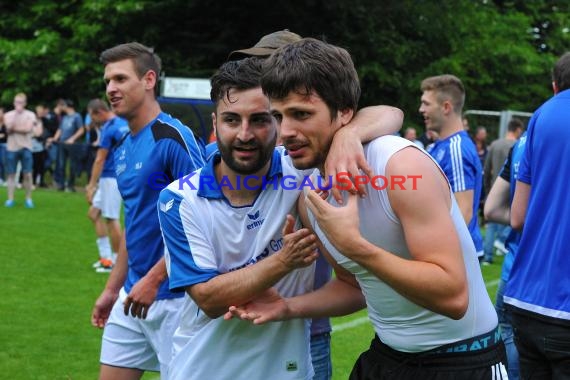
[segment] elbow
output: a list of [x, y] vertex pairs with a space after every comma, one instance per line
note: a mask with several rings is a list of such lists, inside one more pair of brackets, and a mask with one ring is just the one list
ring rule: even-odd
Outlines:
[[224, 314], [228, 309], [228, 307], [221, 307], [215, 302], [215, 298], [213, 294], [212, 294], [202, 287], [198, 287], [194, 286], [192, 290], [187, 291], [188, 295], [194, 300], [203, 313], [207, 315], [209, 318], [214, 319], [218, 318]]
[[467, 311], [469, 304], [469, 298], [467, 286], [465, 284], [459, 292], [449, 299], [444, 311], [442, 314], [454, 320], [458, 320], [462, 319], [465, 315]]
[[511, 227], [515, 230], [522, 230], [524, 223], [524, 217], [520, 212], [516, 212], [519, 210], [515, 209], [511, 209], [511, 214], [510, 221]]
[[449, 312], [448, 317], [455, 320], [459, 320], [463, 318], [465, 315], [467, 311], [468, 307], [468, 296], [466, 296], [454, 303], [453, 307], [450, 308]]
[[395, 107], [391, 107], [391, 111], [392, 113], [395, 126], [397, 126], [398, 130], [400, 129], [403, 123], [404, 117], [404, 112], [400, 109]]

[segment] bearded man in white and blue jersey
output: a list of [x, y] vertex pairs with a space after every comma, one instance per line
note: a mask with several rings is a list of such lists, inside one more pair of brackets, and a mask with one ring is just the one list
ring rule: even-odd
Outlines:
[[101, 61], [105, 65], [104, 76], [107, 97], [114, 113], [128, 121], [130, 131], [114, 150], [115, 170], [119, 190], [124, 201], [125, 231], [116, 262], [104, 290], [96, 302], [92, 315], [92, 324], [104, 330], [102, 342], [100, 379], [139, 379], [145, 371], [165, 371], [170, 358], [173, 332], [178, 325], [183, 299], [182, 294], [170, 292], [164, 257], [164, 246], [161, 236], [156, 207], [160, 190], [175, 179], [203, 166], [203, 154], [190, 129], [161, 111], [155, 95], [161, 67], [160, 59], [152, 49], [138, 43], [127, 43], [108, 49], [101, 54]]

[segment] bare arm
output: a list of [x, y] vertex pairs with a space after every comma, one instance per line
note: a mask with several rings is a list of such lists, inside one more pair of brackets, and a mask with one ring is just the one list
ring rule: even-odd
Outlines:
[[418, 172], [424, 173], [414, 190], [410, 187], [389, 189], [388, 194], [391, 205], [402, 224], [407, 245], [413, 260], [404, 259], [370, 243], [362, 237], [359, 230], [357, 198], [353, 195], [349, 195], [349, 201], [345, 207], [334, 207], [321, 199], [312, 191], [307, 196], [308, 205], [317, 218], [321, 228], [333, 245], [346, 256], [357, 262], [411, 301], [428, 309], [458, 320], [467, 312], [468, 296], [466, 277], [460, 243], [450, 215], [451, 201], [447, 183], [434, 164], [420, 151], [414, 148], [405, 148], [394, 155], [387, 164], [386, 177], [398, 175], [408, 176]]
[[517, 180], [516, 185], [515, 192], [511, 208], [511, 217], [510, 221], [513, 229], [520, 230], [523, 228], [527, 210], [529, 198], [530, 197], [531, 185]]
[[188, 293], [204, 312], [211, 318], [216, 318], [224, 314], [231, 305], [241, 305], [248, 302], [277, 283], [281, 279], [295, 269], [305, 267], [313, 263], [318, 256], [316, 249], [315, 236], [306, 229], [294, 230], [294, 218], [288, 214], [283, 233], [283, 248], [273, 255], [254, 264], [238, 270], [219, 275], [206, 282], [197, 284], [187, 288]]
[[360, 109], [349, 123], [344, 128], [352, 129], [359, 137], [362, 143], [369, 142], [374, 139], [381, 136], [394, 134], [401, 129], [404, 117], [404, 113], [398, 108], [389, 106], [380, 105], [378, 106], [371, 106]]
[[33, 132], [34, 126], [38, 122], [34, 114], [33, 117], [29, 117], [27, 113], [25, 118], [20, 119], [21, 122], [17, 123], [15, 122], [15, 118], [14, 113], [6, 113], [5, 120], [6, 130], [9, 134], [11, 133], [26, 134]]
[[90, 180], [86, 188], [86, 194], [87, 202], [91, 203], [95, 191], [106, 160], [109, 152], [108, 149], [103, 148], [99, 148], [97, 151], [96, 157], [93, 164], [91, 172]]
[[466, 190], [468, 191], [456, 192], [454, 194], [456, 200], [461, 211], [463, 217], [467, 225], [469, 224], [473, 216], [473, 204], [474, 190]]
[[125, 281], [128, 267], [128, 256], [126, 248], [125, 234], [123, 233], [116, 261], [102, 293], [97, 300], [94, 306], [91, 319], [92, 325], [99, 328], [103, 328], [110, 314], [112, 308], [119, 295], [119, 292]]
[[487, 196], [484, 207], [484, 214], [486, 221], [498, 223], [510, 225], [510, 183], [501, 177], [499, 176], [491, 188], [489, 193]]

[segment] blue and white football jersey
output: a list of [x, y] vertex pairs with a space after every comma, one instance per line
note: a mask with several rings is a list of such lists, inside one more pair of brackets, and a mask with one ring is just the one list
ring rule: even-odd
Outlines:
[[[124, 201], [125, 213], [125, 227], [128, 255], [128, 272], [124, 287], [128, 294], [133, 286], [164, 256], [164, 245], [161, 235], [156, 206], [161, 190], [174, 180], [203, 166], [203, 152], [198, 146], [190, 129], [168, 114], [160, 113], [156, 119], [152, 121], [135, 135], [129, 134], [114, 151], [115, 169], [119, 190]], [[161, 284], [156, 300], [179, 297], [183, 294], [170, 292], [168, 279]]]
[[115, 178], [115, 174], [114, 155], [112, 151], [120, 142], [124, 135], [129, 132], [128, 122], [121, 117], [115, 116], [102, 125], [101, 140], [99, 147], [109, 151], [101, 174], [101, 178], [110, 177]]
[[[287, 178], [289, 183], [301, 183], [303, 177], [311, 172], [297, 171], [284, 151], [277, 147], [273, 154], [271, 166], [266, 177], [278, 185], [268, 185], [250, 206], [233, 207], [222, 193], [222, 187], [230, 184], [215, 178], [214, 166], [221, 160], [218, 152], [208, 160], [205, 167], [186, 180], [174, 182], [161, 192], [159, 204], [159, 216], [167, 250], [166, 256], [171, 289], [180, 291], [195, 284], [206, 282], [214, 277], [252, 265], [278, 252], [283, 246], [282, 230], [287, 214], [296, 215], [296, 203], [301, 190], [282, 185], [283, 178]], [[210, 319], [191, 298], [187, 298], [180, 325], [174, 336], [174, 357], [169, 370], [169, 379], [312, 379], [313, 374], [309, 344], [309, 320], [300, 319], [270, 323], [258, 326], [236, 319], [226, 321], [222, 318]], [[283, 297], [289, 297], [313, 291], [314, 265], [296, 270], [283, 278], [274, 286]]]
[[483, 242], [478, 221], [478, 213], [479, 205], [482, 189], [483, 171], [479, 157], [478, 157], [476, 148], [466, 131], [460, 131], [444, 139], [438, 140], [427, 148], [428, 153], [433, 157], [440, 166], [447, 177], [454, 193], [473, 190], [473, 212], [471, 220], [467, 225], [477, 251], [482, 256]]

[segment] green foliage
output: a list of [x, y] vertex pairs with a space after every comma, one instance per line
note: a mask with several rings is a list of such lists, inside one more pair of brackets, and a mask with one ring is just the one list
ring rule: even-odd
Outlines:
[[116, 44], [135, 40], [155, 47], [163, 61], [167, 75], [209, 77], [232, 50], [253, 45], [263, 34], [286, 28], [305, 36], [321, 37], [348, 49], [354, 57], [363, 87], [361, 105], [385, 103], [398, 106], [406, 111], [407, 123], [422, 125], [417, 111], [420, 96], [419, 83], [425, 76], [452, 72], [464, 81], [467, 91], [467, 109], [511, 109], [532, 111], [550, 95], [550, 71], [554, 62], [570, 45], [570, 7], [568, 2], [540, 0], [458, 0], [451, 2], [428, 0], [326, 0], [275, 2], [270, 5], [261, 0], [250, 0], [246, 2], [167, 0], [158, 2], [146, 0], [68, 0], [57, 2], [45, 0], [0, 3], [0, 31], [0, 104], [9, 105], [15, 92], [26, 91], [32, 103], [43, 100], [52, 101], [59, 97], [70, 97], [83, 104], [90, 98], [103, 95], [102, 68], [97, 58], [103, 50]]

